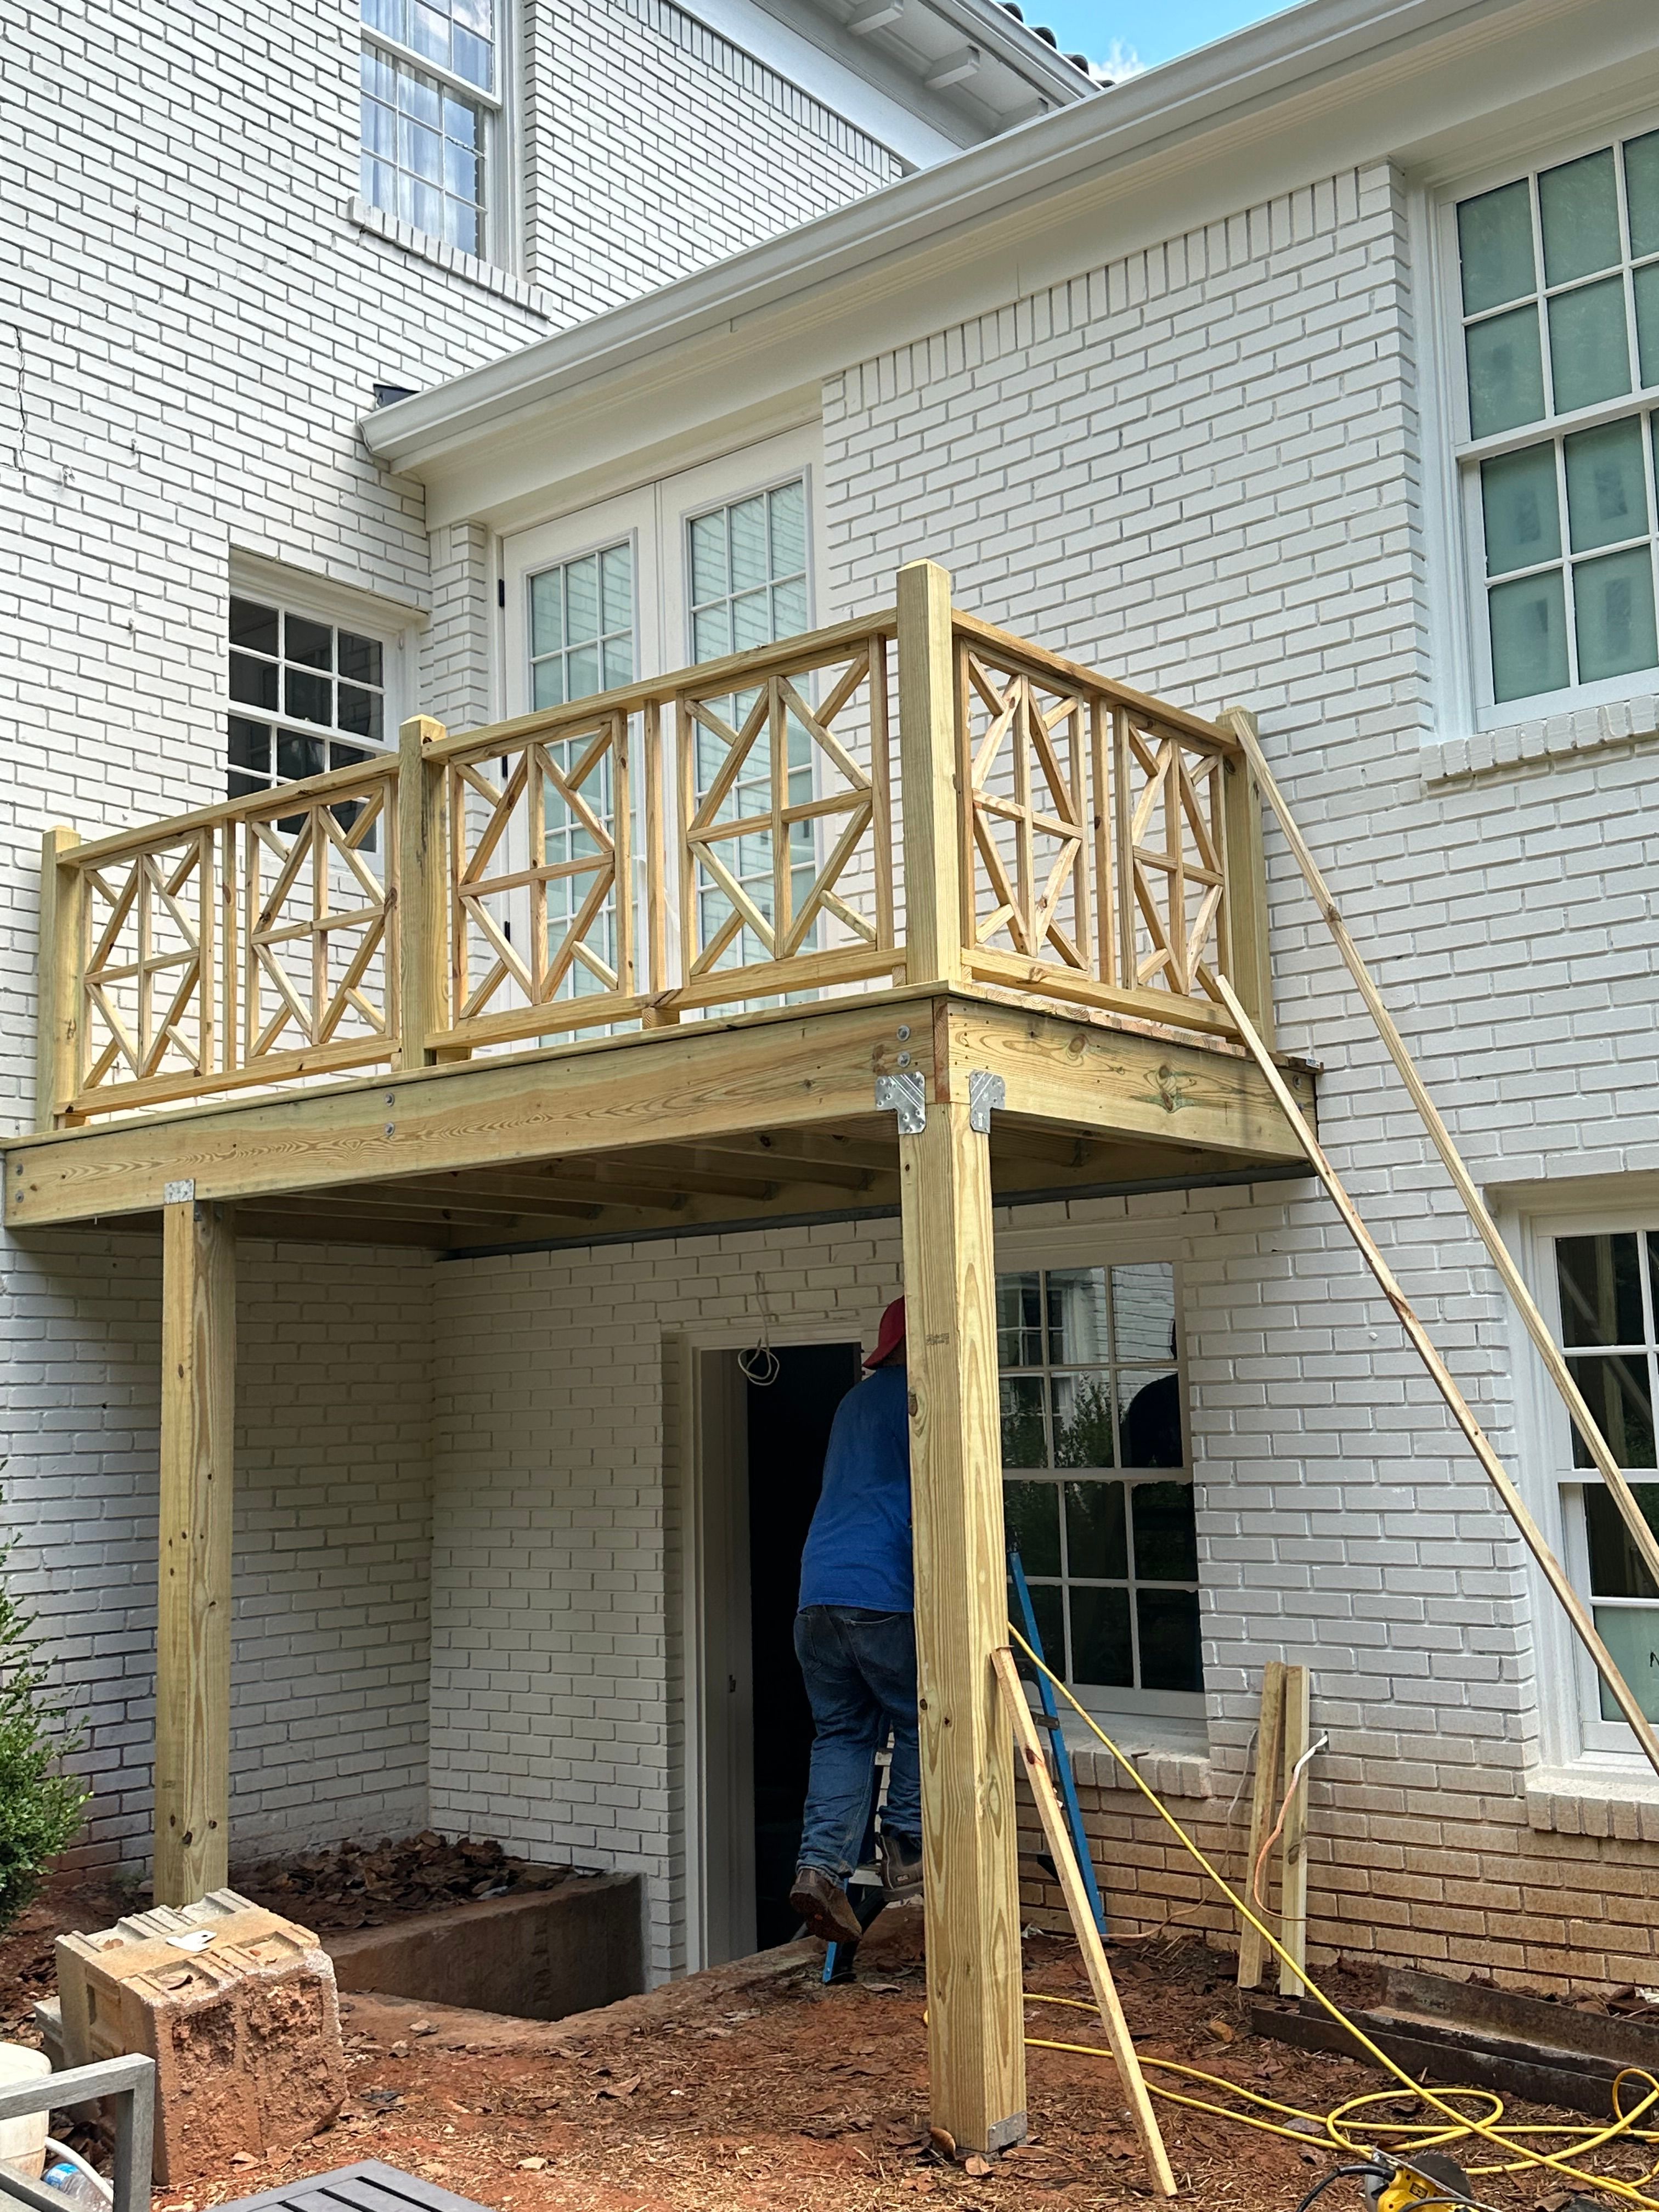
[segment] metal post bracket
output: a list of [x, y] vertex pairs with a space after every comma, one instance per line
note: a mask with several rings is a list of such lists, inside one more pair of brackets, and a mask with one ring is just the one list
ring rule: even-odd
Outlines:
[[900, 1135], [919, 1134], [927, 1126], [926, 1082], [921, 1070], [913, 1069], [876, 1077], [874, 1091], [875, 1103], [879, 1110], [895, 1110]]
[[1006, 1082], [1001, 1075], [982, 1069], [971, 1069], [969, 1074], [969, 1120], [970, 1130], [981, 1134], [989, 1134], [992, 1112], [1005, 1108], [1006, 1095]]

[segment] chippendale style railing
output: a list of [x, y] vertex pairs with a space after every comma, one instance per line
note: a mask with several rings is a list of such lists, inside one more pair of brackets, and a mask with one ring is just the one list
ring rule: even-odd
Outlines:
[[1213, 984], [1224, 974], [1264, 1021], [1269, 1014], [1259, 807], [1232, 730], [1166, 705], [951, 609], [945, 572], [921, 562], [902, 572], [895, 610], [485, 728], [452, 735], [424, 718], [404, 725], [396, 755], [85, 844], [65, 828], [48, 832], [43, 884], [40, 1093], [42, 1125], [372, 1066], [416, 1066], [493, 1048], [910, 983], [970, 984], [1197, 1031], [1231, 1032]]

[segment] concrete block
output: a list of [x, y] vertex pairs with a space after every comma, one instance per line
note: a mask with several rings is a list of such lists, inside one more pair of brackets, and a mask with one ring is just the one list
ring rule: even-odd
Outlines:
[[64, 2063], [72, 2067], [130, 2052], [149, 2056], [156, 2066], [155, 2176], [170, 2185], [204, 2172], [240, 2148], [263, 2154], [306, 2140], [334, 2117], [344, 2098], [345, 2075], [332, 1963], [310, 1932], [223, 1889], [182, 1909], [163, 1907], [125, 1918], [101, 1934], [62, 1936], [57, 1942]]

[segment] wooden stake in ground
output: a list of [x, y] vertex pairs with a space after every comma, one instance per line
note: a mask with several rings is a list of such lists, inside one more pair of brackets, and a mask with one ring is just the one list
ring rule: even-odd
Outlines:
[[1252, 775], [1272, 806], [1293, 855], [1402, 1081], [1478, 1234], [1481, 1237], [1548, 1375], [1619, 1511], [1638, 1555], [1659, 1584], [1659, 1534], [1650, 1526], [1436, 1106], [1337, 908], [1328, 885], [1311, 854], [1261, 751], [1254, 717], [1242, 708], [1227, 708], [1224, 717], [1240, 740]]
[[[1282, 1784], [1285, 1805], [1281, 1849], [1279, 1941], [1297, 1967], [1306, 1966], [1308, 1872], [1306, 1856], [1308, 1771], [1304, 1762], [1310, 1743], [1310, 1677], [1306, 1666], [1292, 1665], [1284, 1668]], [[1300, 1997], [1304, 1987], [1302, 1974], [1281, 1960], [1279, 1987], [1281, 1996]]]
[[1086, 1891], [1012, 1650], [1003, 1646], [992, 1657], [1012, 1730], [1017, 1760], [1024, 1771], [1037, 1808], [1149, 2175], [1157, 2191], [1168, 2197], [1177, 2192], [1162, 2136], [1114, 1984]]
[[[1245, 1875], [1240, 1887], [1247, 1900], [1267, 1919], [1265, 1894], [1259, 1902], [1255, 1893], [1256, 1870], [1276, 1814], [1282, 1785], [1285, 1666], [1280, 1660], [1269, 1660], [1265, 1665], [1258, 1729]], [[1265, 1942], [1259, 1930], [1246, 1921], [1242, 1927], [1237, 1984], [1243, 1990], [1259, 1987], [1267, 1954]]]
[[1659, 1775], [1659, 1739], [1596, 1630], [1589, 1614], [1522, 1499], [1519, 1492], [1358, 1213], [1334, 1169], [1297, 1105], [1273, 1060], [1225, 977], [1217, 977], [1216, 987], [1309, 1158], [1383, 1292], [1605, 1683], [1656, 1773]]

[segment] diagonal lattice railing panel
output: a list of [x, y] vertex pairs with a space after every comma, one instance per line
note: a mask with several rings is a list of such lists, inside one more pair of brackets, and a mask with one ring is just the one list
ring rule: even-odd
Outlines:
[[296, 811], [291, 800], [251, 813], [236, 826], [243, 905], [240, 1006], [240, 1066], [247, 1068], [283, 1059], [326, 1056], [331, 1066], [388, 1057], [392, 1039], [394, 950], [389, 938], [387, 782], [382, 778], [359, 800], [303, 799]]

